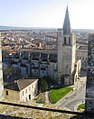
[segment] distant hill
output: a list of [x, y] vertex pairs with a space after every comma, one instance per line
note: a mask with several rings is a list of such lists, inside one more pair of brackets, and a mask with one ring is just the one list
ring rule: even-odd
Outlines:
[[[44, 31], [42, 30], [47, 31], [51, 30], [49, 31], [53, 30], [52, 31], [54, 30], [57, 31], [58, 28], [53, 28], [39, 27], [22, 27], [8, 26], [4, 26], [0, 25], [0, 29], [1, 31], [4, 30], [39, 30]], [[94, 29], [72, 29], [73, 31], [78, 32], [94, 32]]]
[[47, 28], [43, 27], [45, 28], [39, 27], [21, 27], [9, 26], [0, 26], [0, 30], [57, 30], [57, 28]]
[[18, 27], [6, 26], [0, 26], [0, 30], [14, 30], [20, 28]]
[[94, 32], [94, 29], [73, 29], [73, 31], [82, 32]]
[[0, 30], [15, 30], [24, 29], [28, 29], [24, 27], [19, 27], [9, 26], [0, 26]]

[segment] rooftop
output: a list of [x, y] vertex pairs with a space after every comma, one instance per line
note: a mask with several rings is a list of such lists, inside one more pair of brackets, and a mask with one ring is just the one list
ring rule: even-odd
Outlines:
[[10, 84], [5, 85], [5, 89], [9, 89], [17, 91], [21, 91], [22, 90], [37, 80], [39, 79], [19, 79], [21, 80], [16, 80], [13, 82], [8, 83]]
[[28, 51], [26, 52], [32, 52], [37, 53], [35, 52], [39, 53], [43, 53], [52, 54], [56, 54], [58, 52], [54, 50], [41, 49], [34, 49], [26, 48], [28, 49], [23, 48], [23, 49], [18, 50], [22, 52]]

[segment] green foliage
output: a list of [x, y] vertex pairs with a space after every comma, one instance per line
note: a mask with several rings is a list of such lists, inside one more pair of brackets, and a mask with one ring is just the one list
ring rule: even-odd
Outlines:
[[49, 76], [47, 77], [43, 77], [43, 78], [48, 84], [52, 84], [53, 82], [53, 81]]
[[48, 85], [44, 79], [41, 79], [40, 82], [40, 88], [42, 92], [46, 91], [48, 89]]
[[58, 101], [71, 91], [73, 89], [70, 87], [63, 87], [65, 88], [55, 89], [50, 91], [49, 93], [49, 97], [51, 102], [54, 103], [58, 102]]
[[49, 77], [44, 77], [40, 79], [39, 82], [39, 89], [42, 93], [43, 92], [47, 90], [49, 89], [47, 88], [51, 88], [49, 87], [53, 84], [53, 80]]
[[79, 105], [77, 109], [80, 110], [81, 109], [85, 109], [85, 104], [80, 104], [82, 105]]
[[48, 76], [47, 77], [43, 77], [43, 78], [46, 82], [48, 84], [48, 88], [51, 88], [49, 87], [53, 84], [53, 80]]

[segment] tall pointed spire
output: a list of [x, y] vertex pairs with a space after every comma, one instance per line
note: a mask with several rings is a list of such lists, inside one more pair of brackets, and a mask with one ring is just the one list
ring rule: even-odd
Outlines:
[[67, 5], [66, 12], [64, 22], [63, 27], [63, 31], [64, 35], [70, 35], [71, 33], [70, 23], [69, 16], [68, 7]]

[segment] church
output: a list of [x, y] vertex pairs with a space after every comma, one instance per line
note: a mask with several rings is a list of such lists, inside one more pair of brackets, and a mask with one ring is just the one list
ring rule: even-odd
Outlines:
[[40, 78], [49, 76], [50, 77], [54, 80], [59, 84], [63, 86], [66, 85], [71, 85], [75, 83], [78, 79], [81, 67], [81, 60], [76, 61], [76, 37], [74, 33], [72, 31], [70, 26], [70, 22], [68, 8], [67, 6], [65, 16], [63, 27], [63, 28], [57, 30], [57, 50], [53, 50], [39, 49], [25, 49], [21, 48], [11, 60], [11, 67], [16, 69], [19, 70], [20, 75], [25, 78], [31, 77], [34, 78]]

